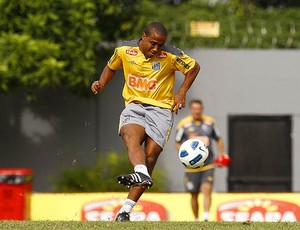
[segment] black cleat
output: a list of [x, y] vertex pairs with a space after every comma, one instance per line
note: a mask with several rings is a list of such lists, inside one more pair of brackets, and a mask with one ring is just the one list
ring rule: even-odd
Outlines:
[[119, 221], [123, 222], [130, 221], [130, 217], [129, 213], [125, 212], [121, 212], [123, 213], [118, 213], [118, 214], [115, 219], [115, 221]]
[[122, 175], [118, 176], [118, 183], [128, 187], [133, 186], [144, 186], [148, 188], [152, 187], [153, 183], [152, 178], [140, 172], [133, 172], [135, 173], [124, 175]]

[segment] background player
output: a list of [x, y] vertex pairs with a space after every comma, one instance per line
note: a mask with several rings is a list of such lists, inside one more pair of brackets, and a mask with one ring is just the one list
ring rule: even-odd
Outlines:
[[[167, 30], [160, 22], [153, 22], [147, 26], [140, 39], [124, 42], [120, 47], [116, 48], [113, 55], [104, 69], [98, 81], [93, 82], [91, 89], [95, 94], [101, 91], [108, 82], [114, 77], [116, 70], [123, 69], [125, 81], [123, 92], [126, 108], [121, 112], [119, 132], [126, 146], [129, 160], [134, 168], [134, 173], [118, 176], [118, 182], [131, 188], [124, 204], [116, 217], [116, 221], [130, 221], [130, 212], [147, 187], [151, 187], [153, 183], [151, 175], [157, 160], [170, 134], [173, 123], [173, 112], [177, 113], [177, 111], [185, 106], [186, 98], [186, 94], [196, 77], [200, 69], [199, 64], [193, 59], [185, 54], [180, 50], [172, 46], [165, 45], [167, 38]], [[173, 92], [174, 91], [175, 71], [181, 71], [185, 76], [184, 80], [175, 96]]]
[[184, 118], [178, 123], [177, 127], [175, 140], [176, 142], [176, 148], [179, 149], [181, 144], [188, 139], [195, 138], [199, 138], [205, 143], [209, 150], [209, 155], [205, 162], [205, 166], [197, 169], [185, 169], [185, 190], [191, 193], [191, 205], [194, 216], [196, 221], [199, 221], [199, 206], [198, 199], [199, 191], [203, 192], [204, 200], [203, 205], [204, 207], [203, 220], [208, 222], [209, 216], [209, 212], [211, 205], [211, 198], [212, 188], [214, 177], [214, 156], [212, 146], [212, 141], [216, 141], [217, 147], [220, 154], [223, 153], [224, 155], [224, 144], [219, 131], [216, 126], [215, 120], [211, 117], [207, 116], [203, 114], [203, 104], [201, 100], [192, 100], [189, 105], [190, 109], [190, 115]]

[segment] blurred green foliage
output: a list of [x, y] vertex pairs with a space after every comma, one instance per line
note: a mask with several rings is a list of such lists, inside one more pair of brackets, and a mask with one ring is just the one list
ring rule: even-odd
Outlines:
[[[261, 1], [225, 0], [183, 0], [178, 4], [172, 4], [167, 0], [58, 0], [60, 1], [26, 0], [13, 1], [9, 0], [0, 0], [0, 93], [7, 94], [22, 90], [30, 100], [41, 88], [63, 86], [67, 90], [81, 96], [91, 95], [89, 88], [92, 81], [97, 78], [116, 45], [121, 40], [127, 40], [134, 39], [140, 36], [146, 24], [152, 21], [160, 21], [165, 24], [169, 31], [169, 38], [168, 42], [181, 48], [240, 48], [263, 49], [291, 49], [300, 48], [300, 7], [261, 7]], [[220, 21], [220, 37], [214, 38], [190, 37], [190, 21]]]
[[85, 90], [96, 73], [95, 48], [99, 41], [100, 33], [96, 28], [95, 15], [95, 7], [92, 1], [77, 1], [66, 0], [58, 1], [24, 0], [16, 1], [2, 0], [0, 2], [1, 15], [0, 22], [0, 42], [1, 46], [0, 53], [0, 74], [1, 78], [0, 85], [1, 92], [8, 92], [20, 90], [24, 90], [30, 95], [37, 91], [42, 87], [63, 85], [71, 91], [75, 91], [79, 94], [86, 92]]
[[[107, 192], [128, 191], [128, 188], [124, 186], [117, 183], [117, 176], [119, 175], [131, 173], [133, 169], [128, 160], [126, 152], [121, 153], [117, 153], [112, 151], [105, 154], [98, 154], [96, 159], [95, 164], [89, 167], [85, 166], [76, 166], [76, 163], [74, 163], [73, 167], [64, 169], [61, 174], [57, 177], [51, 179], [54, 186], [54, 192]], [[157, 164], [152, 176], [154, 183], [153, 187], [151, 188], [151, 192], [165, 192], [168, 184], [167, 179], [161, 168]]]
[[[248, 4], [241, 0], [216, 1], [204, 0], [186, 0], [177, 5], [172, 5], [160, 3], [153, 4], [146, 9], [142, 10], [140, 19], [143, 26], [150, 21], [160, 21], [164, 23], [169, 31], [169, 42], [181, 48], [240, 48], [263, 49], [273, 49], [277, 48], [282, 49], [300, 48], [300, 7], [288, 8], [278, 8], [272, 7], [265, 9], [248, 1]], [[212, 38], [194, 37], [190, 36], [190, 21], [218, 21], [220, 24], [220, 36], [217, 38]], [[135, 27], [135, 34], [142, 30], [142, 27]]]
[[13, 1], [7, 0], [0, 0], [0, 93], [11, 93], [21, 90], [26, 92], [29, 100], [38, 91], [45, 87], [56, 87], [62, 85], [68, 90], [82, 96], [91, 94], [89, 88], [91, 81], [97, 77], [97, 67], [104, 64], [99, 64], [99, 62], [108, 56], [103, 48], [103, 41], [108, 41], [113, 42], [119, 38], [125, 37], [135, 23], [131, 14], [137, 9], [135, 1], [107, 0], [62, 0], [58, 1], [28, 0]]

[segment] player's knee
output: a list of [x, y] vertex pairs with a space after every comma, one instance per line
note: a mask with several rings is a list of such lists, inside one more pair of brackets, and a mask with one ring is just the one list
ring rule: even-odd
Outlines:
[[203, 194], [210, 194], [212, 192], [212, 188], [211, 184], [206, 183], [201, 186], [201, 190]]
[[121, 136], [127, 147], [134, 145], [140, 145], [140, 142], [137, 136], [133, 132], [127, 131], [125, 131], [121, 133]]
[[125, 131], [121, 133], [121, 136], [124, 142], [127, 143], [131, 140], [132, 140], [132, 134], [131, 134], [128, 132]]

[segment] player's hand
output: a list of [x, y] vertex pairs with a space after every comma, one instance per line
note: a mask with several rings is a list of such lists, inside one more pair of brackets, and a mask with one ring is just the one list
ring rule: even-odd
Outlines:
[[228, 154], [224, 153], [219, 154], [216, 158], [215, 157], [214, 164], [218, 167], [228, 167], [230, 163], [231, 159]]
[[172, 111], [176, 113], [174, 114], [177, 114], [179, 110], [180, 110], [185, 107], [185, 97], [183, 96], [176, 95], [175, 98], [174, 103], [172, 107]]
[[99, 82], [101, 81], [94, 81], [91, 86], [91, 90], [95, 95], [100, 92], [102, 91], [103, 87], [103, 85]]
[[174, 114], [177, 114], [179, 110], [180, 110], [186, 106], [180, 103], [174, 103], [173, 108], [172, 106], [172, 111], [176, 113]]

